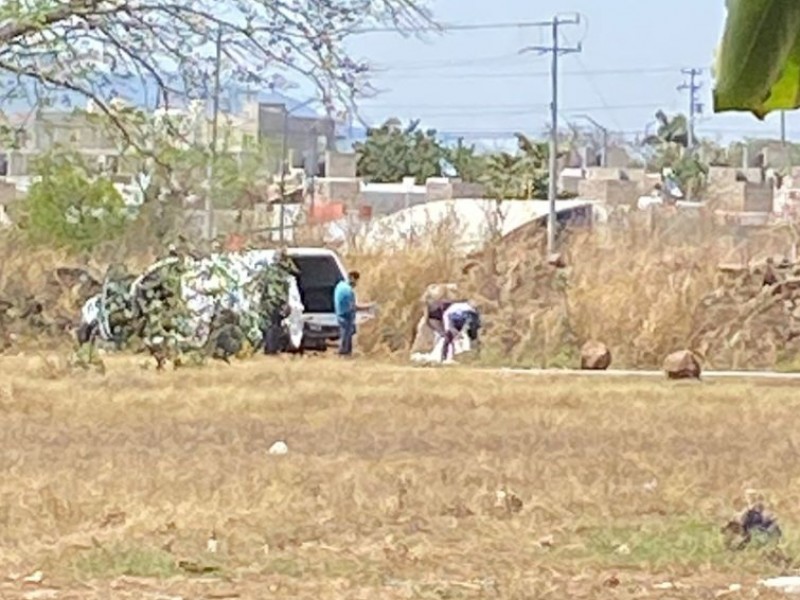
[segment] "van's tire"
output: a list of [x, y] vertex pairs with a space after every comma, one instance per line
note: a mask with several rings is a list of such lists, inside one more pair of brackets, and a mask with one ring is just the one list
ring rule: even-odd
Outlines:
[[76, 338], [79, 345], [82, 345], [91, 342], [94, 338], [97, 331], [97, 324], [89, 324], [83, 323], [76, 329]]
[[327, 343], [325, 339], [317, 340], [308, 340], [304, 338], [301, 347], [304, 350], [315, 352], [326, 352], [328, 348]]

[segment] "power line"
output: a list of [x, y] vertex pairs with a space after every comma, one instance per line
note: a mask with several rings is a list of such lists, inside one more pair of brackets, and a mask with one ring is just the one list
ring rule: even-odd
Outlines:
[[[431, 113], [426, 113], [425, 117], [438, 116], [455, 116], [511, 114], [511, 115], [550, 112], [550, 104], [510, 104], [506, 105], [490, 104], [476, 104], [474, 105], [448, 105], [456, 110]], [[666, 108], [665, 103], [643, 103], [641, 104], [615, 105], [608, 104], [589, 106], [563, 107], [558, 110], [565, 112], [582, 112], [628, 110]], [[367, 105], [362, 103], [361, 108], [365, 110], [374, 109], [392, 110], [406, 112], [414, 112], [429, 109], [447, 108], [442, 105], [397, 105], [385, 104]]]
[[[409, 73], [393, 74], [391, 68], [384, 71], [372, 71], [376, 75], [386, 74], [391, 76], [393, 80], [423, 80], [438, 79], [442, 80], [451, 79], [504, 79], [550, 77], [550, 71], [493, 72], [474, 72], [444, 73], [433, 75], [416, 74], [413, 72]], [[608, 76], [631, 75], [643, 76], [678, 72], [681, 67], [665, 67], [651, 68], [641, 67], [643, 68], [586, 70], [582, 71], [565, 71], [559, 74], [565, 76]]]
[[[576, 55], [576, 60], [585, 73], [585, 77], [593, 89], [599, 100], [606, 108], [609, 104], [599, 87], [590, 73], [581, 60], [579, 55]], [[611, 118], [619, 129], [621, 128], [620, 123], [612, 113]]]
[[[480, 31], [514, 29], [533, 28], [550, 26], [552, 22], [546, 21], [520, 21], [518, 22], [502, 22], [479, 24], [459, 24], [420, 26], [410, 28], [410, 33], [441, 32], [470, 31]], [[396, 27], [370, 27], [368, 28], [359, 28], [348, 30], [347, 33], [352, 34], [393, 33], [395, 34], [402, 31]]]
[[375, 65], [380, 70], [403, 71], [433, 70], [445, 67], [475, 66], [483, 64], [493, 65], [499, 62], [517, 61], [522, 57], [517, 53], [509, 53], [500, 55], [469, 58], [462, 58], [440, 59], [425, 61], [418, 61], [395, 63], [391, 65]]
[[[519, 127], [521, 128], [503, 129], [461, 129], [457, 130], [451, 129], [437, 130], [437, 135], [442, 138], [455, 138], [459, 137], [470, 138], [500, 139], [505, 138], [512, 139], [516, 133], [532, 131], [532, 128]], [[779, 139], [778, 131], [752, 129], [730, 128], [710, 128], [704, 127], [700, 130], [706, 135], [717, 133], [722, 134], [731, 134], [748, 135], [765, 139]], [[622, 136], [643, 135], [643, 129], [629, 129], [620, 131], [609, 130], [610, 134]], [[800, 138], [800, 130], [788, 132]], [[547, 123], [535, 130], [540, 131], [542, 127], [547, 128]]]

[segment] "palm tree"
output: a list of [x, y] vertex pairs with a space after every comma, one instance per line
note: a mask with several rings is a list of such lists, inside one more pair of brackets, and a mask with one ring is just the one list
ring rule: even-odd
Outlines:
[[648, 136], [642, 143], [648, 145], [655, 146], [663, 144], [676, 144], [684, 148], [688, 148], [689, 132], [688, 121], [684, 115], [679, 114], [670, 119], [661, 109], [655, 115], [659, 125], [658, 129], [655, 135]]

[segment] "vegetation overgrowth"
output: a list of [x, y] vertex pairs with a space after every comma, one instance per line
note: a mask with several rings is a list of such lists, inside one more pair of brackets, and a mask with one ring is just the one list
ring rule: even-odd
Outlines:
[[[545, 262], [542, 231], [533, 228], [502, 239], [488, 240], [483, 250], [465, 258], [453, 251], [452, 234], [460, 226], [456, 221], [425, 234], [404, 250], [394, 252], [359, 249], [358, 242], [340, 251], [348, 267], [363, 272], [360, 299], [378, 303], [378, 317], [359, 329], [358, 351], [370, 356], [407, 358], [423, 305], [421, 299], [428, 284], [457, 283], [460, 295], [477, 303], [484, 314], [486, 327], [479, 362], [524, 366], [578, 366], [580, 345], [592, 338], [610, 346], [616, 367], [658, 368], [666, 355], [693, 343], [696, 314], [704, 299], [720, 285], [719, 264], [753, 262], [778, 254], [786, 257], [796, 238], [791, 228], [745, 232], [728, 230], [699, 215], [638, 215], [612, 221], [601, 228], [568, 230], [561, 244], [567, 268], [555, 268]], [[67, 293], [49, 282], [56, 267], [86, 267], [101, 279], [109, 265], [123, 263], [136, 271], [166, 251], [163, 243], [139, 222], [118, 241], [100, 246], [91, 253], [73, 254], [27, 244], [12, 233], [1, 239], [0, 297], [20, 316], [32, 298], [45, 305], [37, 322], [58, 323], [63, 331], [76, 318], [84, 289], [69, 280]], [[13, 321], [7, 310], [6, 329], [20, 339], [50, 345], [53, 340], [27, 335], [24, 325]], [[298, 243], [317, 244], [310, 231], [298, 236]]]

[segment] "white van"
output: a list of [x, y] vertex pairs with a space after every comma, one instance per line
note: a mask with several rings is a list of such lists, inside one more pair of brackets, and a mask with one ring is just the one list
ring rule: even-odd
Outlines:
[[[196, 260], [189, 258], [184, 260], [184, 273], [182, 277], [182, 294], [189, 308], [195, 337], [188, 342], [200, 347], [207, 339], [214, 312], [219, 308], [229, 309], [241, 316], [251, 316], [254, 324], [258, 317], [252, 312], [259, 299], [247, 288], [261, 268], [271, 263], [275, 255], [275, 250], [250, 250], [218, 254]], [[340, 257], [332, 250], [321, 248], [287, 248], [287, 254], [295, 264], [298, 272], [290, 280], [290, 314], [286, 322], [289, 331], [290, 349], [326, 349], [329, 342], [338, 340], [339, 332], [333, 306], [333, 292], [337, 283], [348, 276]], [[78, 339], [83, 343], [95, 335], [106, 341], [113, 341], [105, 306], [106, 294], [105, 290], [87, 301], [82, 310]], [[171, 257], [155, 262], [130, 284], [129, 294], [132, 299], [138, 295], [144, 282], [162, 269], [182, 259]], [[359, 312], [358, 323], [371, 318], [372, 314]]]

